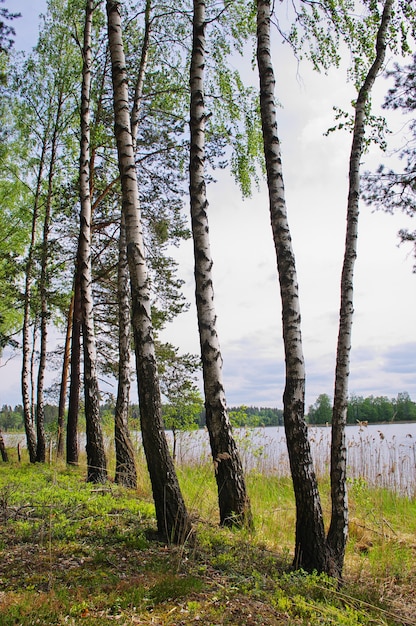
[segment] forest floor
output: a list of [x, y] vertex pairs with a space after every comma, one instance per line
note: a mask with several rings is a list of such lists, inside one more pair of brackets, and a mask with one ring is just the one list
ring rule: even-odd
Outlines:
[[208, 508], [215, 508], [215, 480], [207, 479], [209, 468], [189, 468], [180, 473], [181, 486], [195, 518], [197, 537], [195, 545], [180, 548], [157, 541], [154, 534], [155, 522], [149, 487], [145, 476], [137, 491], [123, 489], [115, 484], [93, 485], [85, 483], [85, 472], [79, 468], [2, 463], [0, 467], [0, 626], [144, 624], [179, 626], [191, 624], [218, 625], [345, 625], [416, 625], [416, 503], [390, 493], [373, 490], [358, 482], [351, 485], [350, 494], [352, 519], [343, 586], [326, 577], [291, 571], [290, 565], [293, 537], [294, 505], [289, 481], [256, 476], [249, 476], [249, 485], [257, 529], [255, 533], [218, 528], [213, 514], [207, 515]]

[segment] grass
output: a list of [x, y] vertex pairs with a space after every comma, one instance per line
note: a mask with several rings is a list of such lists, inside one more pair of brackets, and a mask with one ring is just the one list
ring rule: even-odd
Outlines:
[[[248, 474], [248, 484], [255, 520], [255, 532], [218, 529], [215, 480], [209, 464], [180, 468], [179, 475], [182, 488], [197, 529], [197, 545], [181, 547], [167, 546], [152, 540], [155, 523], [150, 487], [144, 467], [140, 467], [140, 486], [138, 491], [126, 490], [112, 483], [96, 486], [85, 483], [85, 469], [55, 465], [35, 466], [13, 462], [0, 467], [0, 626], [137, 624], [182, 625], [190, 624], [219, 625], [373, 625], [416, 625], [414, 590], [416, 582], [416, 503], [386, 490], [368, 488], [363, 480], [355, 480], [350, 483], [351, 528], [346, 560], [344, 585], [340, 588], [330, 578], [290, 571], [294, 537], [295, 509], [290, 479]], [[328, 518], [328, 484], [322, 484], [325, 513]]]

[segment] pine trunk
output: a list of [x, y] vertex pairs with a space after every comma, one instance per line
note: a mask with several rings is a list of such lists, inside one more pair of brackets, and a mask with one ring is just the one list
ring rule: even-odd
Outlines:
[[286, 381], [283, 399], [284, 409], [284, 423], [296, 504], [296, 532], [294, 566], [305, 570], [331, 573], [331, 565], [328, 558], [322, 511], [304, 415], [305, 387], [305, 372], [301, 333], [301, 321], [295, 260], [287, 217], [280, 146], [278, 135], [274, 91], [275, 82], [270, 49], [270, 0], [257, 0], [257, 55], [260, 83], [260, 102], [272, 230], [276, 253], [282, 305], [282, 317], [286, 372]]
[[131, 315], [127, 253], [126, 248], [126, 238], [125, 221], [122, 215], [120, 229], [118, 273], [118, 296], [119, 318], [119, 357], [118, 380], [118, 391], [115, 412], [115, 438], [116, 460], [115, 482], [130, 488], [137, 488], [137, 475], [134, 456], [134, 451], [130, 436], [128, 425], [128, 417], [130, 393], [130, 352], [131, 330]]
[[355, 120], [349, 170], [349, 188], [347, 212], [347, 227], [344, 258], [341, 281], [341, 298], [338, 337], [332, 424], [331, 459], [331, 495], [332, 509], [331, 522], [327, 539], [337, 571], [338, 578], [342, 575], [348, 531], [347, 457], [345, 430], [347, 418], [348, 396], [348, 386], [353, 315], [353, 290], [354, 268], [357, 252], [360, 184], [360, 165], [364, 148], [366, 107], [375, 79], [383, 64], [387, 45], [386, 40], [394, 3], [394, 0], [386, 0], [376, 43], [376, 57], [359, 92], [355, 107]]
[[169, 453], [161, 415], [161, 400], [154, 344], [150, 305], [150, 286], [143, 241], [140, 209], [129, 108], [128, 83], [122, 37], [120, 2], [107, 0], [108, 33], [112, 67], [114, 102], [115, 127], [123, 201], [122, 209], [126, 226], [127, 252], [130, 276], [132, 307], [132, 321], [135, 349], [141, 422], [142, 438], [151, 481], [159, 533], [168, 540], [179, 543], [184, 542], [192, 531], [191, 523], [182, 496], [172, 460]]
[[241, 460], [233, 437], [228, 415], [222, 373], [222, 359], [216, 325], [212, 270], [213, 263], [210, 250], [208, 219], [208, 206], [205, 181], [205, 116], [204, 93], [205, 37], [205, 0], [194, 0], [193, 39], [190, 79], [191, 98], [190, 111], [190, 129], [191, 141], [189, 174], [190, 172], [190, 202], [195, 265], [196, 301], [204, 384], [206, 419], [214, 465], [218, 491], [220, 521], [221, 525], [252, 525], [250, 502], [247, 493]]
[[91, 255], [91, 205], [90, 182], [90, 114], [91, 66], [91, 40], [92, 16], [94, 9], [94, 0], [87, 0], [83, 49], [83, 62], [81, 104], [81, 140], [80, 163], [80, 199], [81, 207], [80, 232], [78, 250], [78, 262], [77, 266], [80, 272], [84, 369], [84, 382], [86, 429], [87, 477], [88, 482], [98, 483], [107, 481], [106, 460], [100, 414], [99, 393], [96, 365], [96, 349], [93, 318]]

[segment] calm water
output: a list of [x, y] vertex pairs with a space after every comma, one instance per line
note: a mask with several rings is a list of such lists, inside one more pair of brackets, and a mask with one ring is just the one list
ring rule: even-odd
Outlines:
[[[416, 497], [416, 422], [384, 425], [347, 426], [348, 472], [350, 479], [362, 478], [370, 484], [389, 488], [412, 497]], [[237, 441], [245, 470], [254, 470], [264, 473], [285, 476], [290, 475], [285, 436], [283, 426], [251, 429], [235, 429], [234, 434]], [[209, 462], [211, 458], [208, 435], [205, 430], [178, 433], [177, 459], [179, 464]], [[309, 434], [312, 453], [318, 476], [328, 473], [330, 454], [330, 427], [309, 427]], [[25, 447], [25, 435], [3, 434], [7, 447], [15, 447], [19, 441]], [[140, 433], [133, 433], [138, 446], [140, 444]], [[168, 442], [172, 443], [172, 433], [167, 432]], [[79, 442], [82, 447], [85, 442]]]
[[[348, 474], [351, 479], [362, 478], [370, 484], [389, 488], [412, 497], [416, 496], [416, 423], [402, 423], [398, 424], [359, 426], [348, 426], [346, 430], [348, 455]], [[236, 429], [234, 432], [245, 469], [282, 476], [290, 475], [284, 427], [269, 427], [260, 429]], [[198, 462], [202, 459], [209, 460], [210, 454], [208, 435], [204, 430], [190, 433], [181, 433], [178, 450], [178, 462]], [[330, 457], [330, 443], [331, 431], [330, 427], [312, 427], [308, 429], [315, 466], [318, 476], [328, 473]]]

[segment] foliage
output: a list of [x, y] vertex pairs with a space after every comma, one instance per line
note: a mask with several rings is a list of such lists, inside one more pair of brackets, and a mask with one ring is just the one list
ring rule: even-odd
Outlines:
[[[365, 398], [360, 396], [351, 396], [348, 405], [348, 423], [354, 424], [358, 422], [381, 423], [385, 422], [416, 421], [416, 402], [413, 402], [407, 392], [400, 392], [395, 399], [382, 396], [370, 396]], [[165, 403], [163, 407], [165, 424], [168, 429], [172, 429], [175, 423], [178, 430], [186, 430], [204, 426], [204, 413], [202, 401], [200, 394], [191, 381], [179, 380], [179, 392], [173, 403]], [[283, 414], [282, 409], [266, 407], [243, 406], [229, 408], [229, 414], [232, 425], [238, 428], [242, 427], [251, 428], [271, 426], [281, 426], [283, 422]], [[332, 413], [330, 397], [326, 394], [321, 394], [309, 409], [306, 417], [309, 424], [323, 424], [331, 422]], [[3, 405], [0, 411], [0, 429], [21, 431], [23, 425], [23, 408], [19, 405], [14, 407]], [[114, 417], [114, 398], [101, 405], [101, 418], [110, 433], [112, 429]], [[45, 422], [50, 429], [55, 423], [58, 407], [48, 404], [45, 407]], [[131, 405], [130, 409], [131, 419], [131, 427], [139, 431], [138, 405]]]
[[[115, 621], [122, 624], [209, 624], [286, 625], [313, 626], [319, 624], [353, 626], [368, 624], [395, 626], [413, 623], [415, 573], [412, 541], [415, 531], [415, 503], [384, 491], [368, 489], [365, 484], [352, 484], [350, 489], [351, 525], [345, 578], [342, 589], [329, 577], [290, 571], [288, 553], [293, 541], [294, 502], [290, 479], [251, 475], [248, 484], [256, 518], [257, 533], [237, 532], [216, 527], [216, 488], [210, 467], [187, 468], [180, 480], [194, 511], [205, 511], [198, 524], [196, 545], [179, 548], [154, 541], [150, 531], [154, 524], [149, 485], [140, 493], [110, 484], [99, 489], [85, 482], [83, 469], [1, 464], [0, 469], [0, 574], [2, 581], [0, 608], [4, 626], [18, 623], [23, 626], [68, 624], [103, 625]], [[211, 501], [211, 509], [201, 507]]]
[[[367, 72], [367, 66], [372, 63], [375, 55], [374, 40], [381, 20], [381, 10], [377, 4], [371, 0], [365, 0], [361, 3], [357, 3], [353, 0], [326, 0], [318, 4], [306, 1], [293, 6], [293, 13], [290, 17], [290, 28], [285, 37], [300, 58], [307, 58], [317, 71], [327, 71], [331, 67], [339, 67], [341, 60], [341, 46], [345, 43], [348, 47], [351, 59], [349, 73], [358, 90]], [[391, 47], [396, 51], [397, 49], [408, 50], [407, 36], [408, 32], [405, 18], [399, 10], [395, 16], [394, 24], [390, 30]]]
[[[339, 67], [345, 56], [341, 54], [343, 44], [347, 45], [350, 55], [348, 74], [358, 92], [375, 57], [376, 51], [375, 41], [383, 7], [372, 0], [368, 0], [358, 3], [353, 0], [326, 0], [320, 3], [305, 1], [294, 5], [289, 32], [285, 32], [279, 21], [278, 27], [285, 39], [289, 42], [299, 59], [307, 58], [317, 71], [327, 71], [332, 67]], [[396, 4], [388, 30], [387, 47], [393, 54], [405, 56], [410, 53], [414, 40], [416, 25], [415, 13], [408, 3], [400, 1]], [[387, 147], [386, 135], [390, 132], [384, 117], [372, 113], [371, 98], [366, 103], [365, 133], [364, 144], [365, 150], [373, 143], [380, 146], [385, 151]], [[342, 129], [352, 132], [354, 127], [354, 110], [345, 111], [334, 105], [335, 123], [326, 134]], [[352, 109], [356, 106], [353, 100]]]
[[169, 404], [164, 404], [162, 411], [163, 420], [166, 428], [173, 431], [182, 430], [189, 430], [198, 428], [199, 417], [203, 408], [203, 400], [199, 391], [190, 381], [184, 381], [181, 385], [180, 394], [174, 398]]
[[279, 426], [283, 425], [283, 413], [282, 409], [278, 409], [266, 407], [243, 406], [237, 407], [230, 407], [229, 414], [232, 425], [236, 427], [254, 427]]
[[[250, 86], [245, 85], [242, 72], [234, 69], [234, 57], [241, 57], [246, 53], [247, 45], [253, 45], [255, 33], [255, 10], [254, 3], [248, 3], [243, 0], [236, 0], [229, 3], [221, 11], [215, 2], [207, 2], [206, 64], [205, 69], [205, 105], [208, 112], [207, 118], [206, 139], [207, 158], [211, 165], [230, 166], [231, 172], [240, 188], [242, 195], [247, 196], [251, 195], [253, 184], [258, 184], [260, 171], [264, 171], [263, 147], [257, 90]], [[216, 147], [221, 160], [211, 158], [213, 143]]]
[[[411, 135], [406, 134], [405, 141], [401, 148], [394, 154], [404, 165], [401, 172], [394, 169], [387, 169], [384, 164], [380, 165], [376, 173], [366, 172], [363, 181], [363, 197], [367, 203], [378, 209], [391, 213], [401, 211], [410, 217], [414, 217], [416, 210], [415, 179], [416, 165], [416, 123], [414, 119], [414, 113], [416, 109], [416, 53], [410, 65], [402, 66], [396, 63], [393, 70], [386, 73], [386, 77], [394, 79], [394, 86], [390, 88], [384, 103], [384, 108], [401, 111], [408, 119], [406, 125]], [[416, 231], [403, 229], [398, 233], [402, 242], [409, 241], [416, 242]], [[416, 244], [414, 250], [416, 256]], [[413, 270], [416, 271], [416, 264]]]
[[348, 412], [348, 423], [357, 423], [357, 421], [366, 421], [370, 423], [378, 422], [399, 421], [412, 421], [416, 420], [416, 403], [411, 400], [407, 392], [398, 393], [397, 398], [389, 399], [385, 397], [375, 397], [371, 396], [367, 398], [353, 396], [349, 401]]
[[[413, 402], [407, 392], [400, 392], [395, 399], [384, 396], [374, 396], [364, 397], [352, 395], [348, 400], [347, 422], [351, 424], [356, 424], [360, 422], [377, 423], [407, 421], [416, 421], [416, 402]], [[321, 394], [317, 399], [314, 404], [309, 407], [307, 419], [310, 424], [320, 424], [331, 423], [332, 416], [331, 399], [327, 394]]]
[[[24, 425], [23, 412], [23, 408], [20, 404], [13, 408], [7, 405], [3, 405], [0, 411], [0, 430], [11, 431], [23, 431]], [[58, 413], [58, 407], [48, 404], [44, 405], [45, 426], [47, 430], [55, 431]]]
[[[35, 328], [39, 313], [39, 279], [42, 261], [41, 226], [47, 204], [54, 216], [61, 207], [60, 187], [76, 161], [73, 138], [69, 129], [76, 116], [76, 103], [74, 97], [74, 86], [77, 80], [77, 52], [66, 36], [68, 14], [75, 20], [72, 3], [67, 8], [67, 13], [58, 10], [60, 1], [50, 2], [48, 17], [44, 18], [37, 46], [28, 57], [16, 56], [2, 100], [3, 129], [4, 141], [0, 172], [0, 193], [3, 220], [0, 271], [0, 284], [8, 296], [3, 303], [13, 314], [0, 312], [2, 323], [16, 331], [20, 329], [22, 318], [22, 294], [23, 276], [27, 271], [33, 284], [29, 294], [31, 322]], [[43, 283], [48, 295], [48, 314], [55, 323], [60, 323], [60, 309], [67, 305], [69, 287], [65, 272], [69, 256], [55, 225], [49, 235], [49, 259]], [[54, 130], [58, 145], [54, 183], [48, 198], [48, 180], [47, 171], [51, 172], [51, 147]]]
[[[13, 37], [15, 34], [15, 29], [6, 21], [11, 21], [19, 17], [21, 17], [21, 13], [12, 13], [6, 8], [1, 7], [0, 10], [0, 54], [4, 53], [12, 47], [13, 43]], [[4, 3], [5, 0], [0, 0], [0, 3]]]
[[9, 431], [21, 431], [24, 429], [23, 408], [21, 405], [18, 405], [13, 408], [7, 405], [3, 405], [0, 412], [0, 430]]
[[327, 424], [331, 422], [332, 416], [332, 406], [330, 397], [326, 394], [321, 394], [317, 399], [313, 405], [309, 407], [307, 418], [309, 423], [314, 424]]
[[196, 376], [200, 369], [200, 359], [194, 355], [189, 354], [179, 355], [178, 349], [170, 344], [158, 344], [157, 349], [159, 360], [160, 383], [162, 395], [168, 402], [163, 405], [162, 412], [163, 420], [166, 428], [172, 430], [174, 437], [174, 454], [176, 450], [176, 431], [194, 429], [198, 427], [200, 415], [203, 408], [203, 400], [196, 384]]
[[25, 152], [26, 148], [20, 150], [21, 145], [18, 140], [14, 121], [15, 103], [8, 87], [2, 94], [0, 101], [0, 203], [1, 208], [0, 217], [0, 281], [2, 296], [0, 303], [0, 353], [5, 346], [10, 345], [18, 347], [13, 335], [20, 330], [22, 319], [21, 285], [23, 274], [25, 269], [23, 259], [30, 237], [31, 221], [32, 217], [30, 208], [33, 201], [32, 191], [26, 181], [20, 158], [21, 152]]

